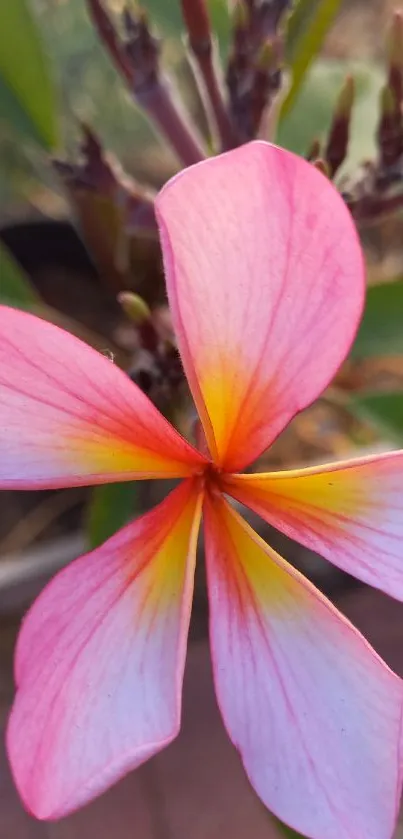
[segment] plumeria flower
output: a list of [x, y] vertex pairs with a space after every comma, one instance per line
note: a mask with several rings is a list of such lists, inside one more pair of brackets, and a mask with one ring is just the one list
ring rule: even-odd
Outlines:
[[182, 478], [178, 486], [154, 509], [128, 525], [99, 548], [71, 563], [47, 586], [24, 620], [16, 650], [17, 694], [8, 725], [7, 746], [14, 777], [25, 807], [39, 818], [56, 819], [83, 805], [171, 742], [180, 728], [182, 684], [192, 597], [197, 535], [203, 514], [210, 609], [210, 636], [217, 698], [229, 736], [241, 754], [246, 773], [260, 798], [280, 819], [313, 839], [392, 839], [402, 784], [401, 741], [402, 683], [332, 604], [251, 529], [228, 498], [244, 503], [272, 525], [365, 582], [403, 600], [403, 452], [286, 472], [240, 474], [268, 447], [293, 417], [319, 396], [347, 354], [363, 308], [364, 274], [362, 255], [353, 224], [342, 199], [326, 178], [302, 159], [266, 143], [256, 142], [187, 169], [167, 184], [156, 200], [169, 300], [183, 364], [204, 431], [207, 455], [188, 444], [119, 368], [70, 334], [29, 314], [2, 308], [0, 318], [0, 367], [1, 487], [13, 489], [53, 488], [138, 479]]

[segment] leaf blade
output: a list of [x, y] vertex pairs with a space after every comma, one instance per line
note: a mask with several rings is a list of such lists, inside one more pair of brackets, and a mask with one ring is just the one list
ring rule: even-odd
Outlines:
[[47, 150], [53, 149], [57, 144], [58, 137], [56, 116], [55, 93], [47, 60], [35, 21], [26, 0], [4, 0], [0, 5], [0, 75], [3, 106], [10, 121], [19, 131], [23, 131]]
[[286, 59], [292, 75], [291, 86], [282, 105], [280, 120], [289, 112], [297, 96], [307, 71], [317, 55], [341, 5], [341, 0], [298, 0], [288, 20], [286, 43]]

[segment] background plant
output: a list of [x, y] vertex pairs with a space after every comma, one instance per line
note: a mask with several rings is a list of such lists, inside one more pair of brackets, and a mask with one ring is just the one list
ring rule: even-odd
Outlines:
[[[398, 9], [391, 19], [381, 62], [372, 65], [362, 59], [330, 61], [321, 51], [326, 37], [342, 6], [341, 0], [209, 0], [148, 0], [140, 4], [95, 0], [4, 0], [0, 12], [0, 99], [3, 115], [0, 147], [5, 164], [0, 179], [4, 221], [19, 214], [22, 199], [43, 216], [60, 217], [69, 213], [94, 262], [93, 287], [72, 300], [66, 293], [59, 274], [45, 285], [16, 261], [9, 235], [4, 234], [1, 255], [0, 300], [35, 311], [69, 328], [115, 358], [163, 411], [190, 432], [192, 416], [167, 312], [153, 204], [154, 192], [175, 170], [261, 135], [308, 158], [336, 183], [353, 215], [366, 253], [369, 283], [365, 315], [349, 359], [321, 401], [293, 423], [292, 430], [265, 456], [266, 464], [276, 466], [346, 453], [349, 449], [403, 443], [403, 281], [402, 277], [403, 131], [403, 19]], [[148, 506], [147, 487], [141, 497], [131, 484], [99, 488], [88, 498], [88, 541], [97, 545], [137, 511]]]

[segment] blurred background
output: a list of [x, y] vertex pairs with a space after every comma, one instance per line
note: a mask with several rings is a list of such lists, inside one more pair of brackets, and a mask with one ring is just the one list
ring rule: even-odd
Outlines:
[[[198, 50], [201, 35], [189, 11], [191, 4], [177, 0], [142, 0], [141, 6], [114, 0], [100, 4], [83, 0], [1, 0], [0, 21], [0, 301], [38, 313], [73, 332], [116, 360], [184, 434], [191, 434], [194, 415], [180, 369], [165, 300], [161, 260], [152, 207], [153, 194], [171, 175], [196, 158], [260, 135], [306, 157], [336, 182], [356, 221], [367, 261], [368, 293], [363, 322], [350, 355], [331, 386], [314, 406], [297, 417], [256, 466], [273, 470], [403, 447], [403, 17], [403, 2], [393, 0], [267, 0], [210, 0], [208, 40], [214, 47], [213, 77], [219, 77], [226, 107], [205, 108], [207, 70]], [[23, 811], [13, 787], [4, 753], [0, 754], [0, 839], [130, 839], [246, 839], [273, 839], [281, 834], [250, 788], [220, 722], [212, 688], [207, 637], [208, 611], [203, 562], [200, 550], [185, 683], [183, 731], [173, 745], [81, 812], [53, 825], [38, 824]], [[146, 483], [31, 493], [1, 492], [0, 503], [0, 714], [3, 727], [13, 696], [12, 655], [19, 623], [29, 604], [58, 569], [90, 547], [101, 543], [130, 518], [149, 508], [167, 492], [166, 484]], [[256, 530], [321, 588], [365, 635], [392, 668], [403, 677], [403, 605], [359, 583], [249, 515]], [[156, 83], [169, 74], [176, 117], [163, 127], [147, 107], [138, 82]], [[99, 36], [106, 11], [118, 37], [125, 45], [133, 84], [127, 84], [126, 64], [106, 39]], [[233, 134], [228, 140], [228, 114]], [[403, 837], [403, 822], [395, 837]]]

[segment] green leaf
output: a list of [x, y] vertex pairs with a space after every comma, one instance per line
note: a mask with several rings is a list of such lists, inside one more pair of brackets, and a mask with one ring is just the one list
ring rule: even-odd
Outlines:
[[34, 305], [39, 303], [39, 299], [29, 279], [25, 274], [6, 248], [0, 244], [0, 302], [25, 309], [31, 309]]
[[344, 79], [347, 73], [354, 76], [356, 92], [352, 118], [348, 156], [342, 172], [354, 171], [365, 158], [373, 158], [376, 154], [375, 134], [378, 117], [378, 104], [380, 91], [384, 81], [382, 70], [376, 65], [361, 61], [345, 61], [319, 59], [310, 69], [306, 76], [297, 101], [285, 118], [278, 126], [276, 143], [304, 157], [314, 138], [325, 137], [330, 126], [336, 101]]
[[21, 132], [38, 142], [47, 149], [51, 149], [57, 144], [57, 130], [54, 89], [46, 57], [35, 22], [26, 0], [1, 0], [0, 7], [0, 108], [3, 115]]
[[125, 482], [104, 485], [96, 487], [93, 491], [88, 513], [88, 535], [91, 548], [95, 548], [104, 542], [131, 519], [135, 517], [138, 506], [138, 482]]
[[[142, 5], [149, 13], [151, 22], [159, 25], [169, 33], [179, 35], [184, 29], [183, 20], [179, 0], [149, 0], [142, 0]], [[220, 43], [228, 41], [230, 29], [230, 17], [229, 6], [226, 0], [208, 0], [208, 5], [212, 27], [214, 32]]]
[[278, 832], [279, 838], [284, 836], [284, 839], [305, 839], [302, 834], [298, 833], [290, 827], [286, 825], [278, 819], [272, 815], [272, 820], [274, 823]]
[[395, 282], [385, 283], [373, 286], [368, 289], [364, 314], [351, 354], [352, 358], [361, 358], [399, 354], [403, 354], [403, 280], [396, 280]]
[[364, 393], [352, 398], [346, 405], [350, 412], [360, 420], [368, 422], [373, 428], [379, 432], [381, 436], [387, 438], [395, 444], [399, 446], [403, 445], [403, 391]]
[[230, 6], [226, 0], [209, 0], [209, 6], [212, 26], [214, 33], [217, 38], [221, 48], [224, 53], [228, 43], [231, 29], [230, 20]]
[[284, 825], [282, 825], [282, 830], [283, 834], [286, 839], [303, 839], [302, 834], [298, 833], [291, 828], [287, 827]]
[[282, 824], [281, 823], [280, 831], [281, 835], [286, 839], [304, 839], [301, 834], [300, 834], [296, 832], [292, 829]]
[[[142, 6], [149, 12], [150, 22], [159, 24], [177, 34], [184, 30], [184, 26], [180, 3], [180, 0], [173, 0], [169, 3], [164, 0], [142, 0]], [[209, 9], [212, 26], [216, 32], [216, 26], [221, 30], [226, 21], [229, 29], [229, 12], [226, 0], [208, 0], [207, 4]]]
[[308, 69], [320, 50], [326, 35], [335, 18], [343, 0], [298, 0], [288, 22], [286, 45], [286, 60], [291, 72], [291, 86], [282, 106], [281, 119], [287, 114], [294, 102]]

